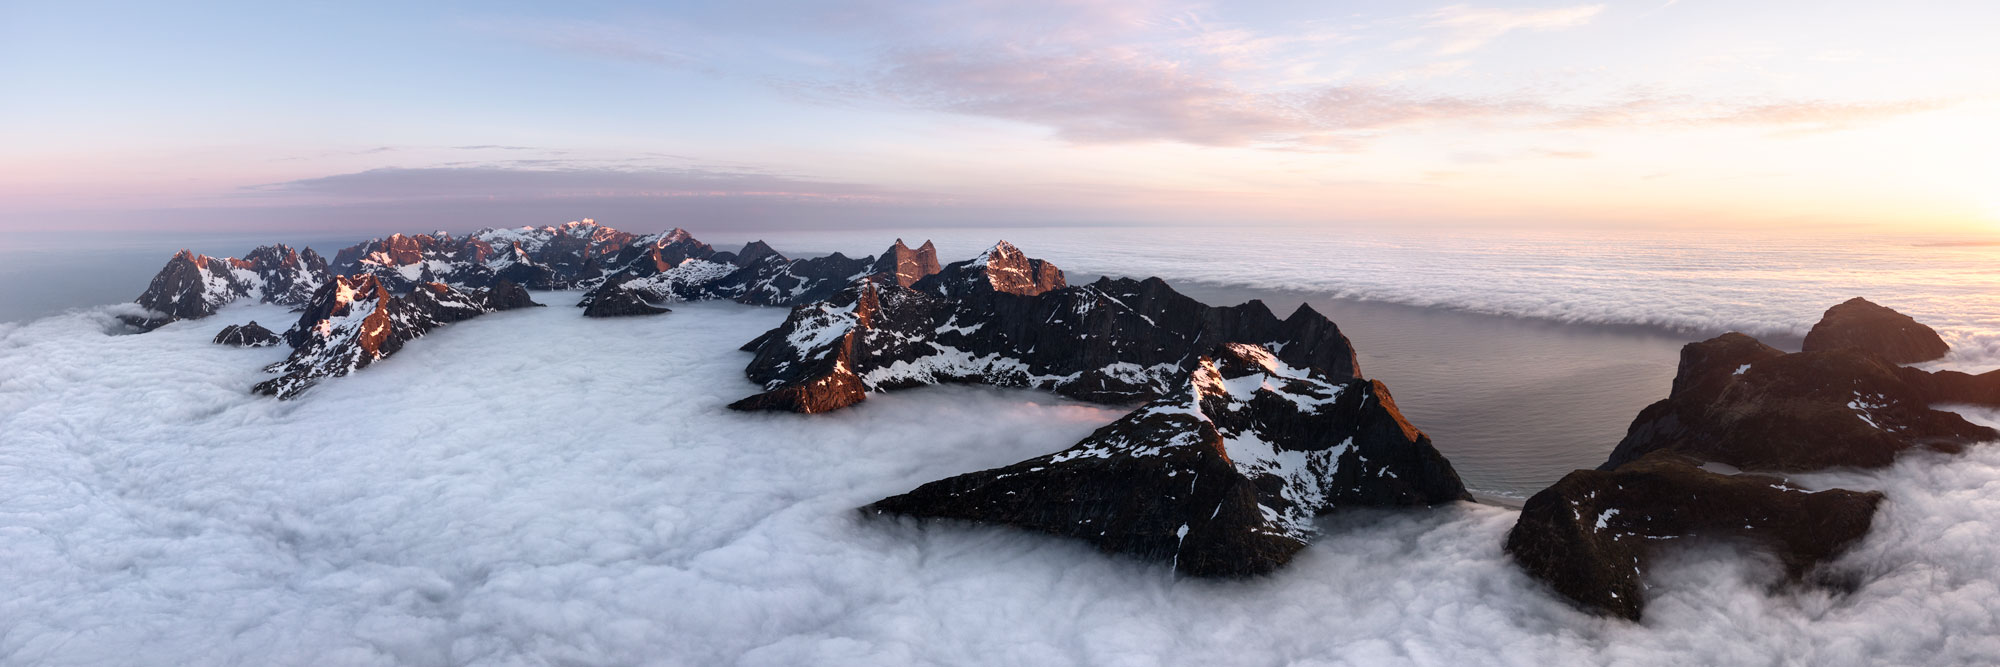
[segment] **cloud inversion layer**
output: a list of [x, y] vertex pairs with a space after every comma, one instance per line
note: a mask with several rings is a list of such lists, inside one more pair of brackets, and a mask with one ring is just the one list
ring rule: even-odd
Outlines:
[[0, 649], [6, 662], [58, 665], [116, 662], [397, 665], [608, 664], [1096, 664], [1130, 662], [1433, 664], [1982, 663], [1999, 654], [1992, 524], [2000, 512], [2000, 449], [1982, 448], [1963, 458], [1910, 460], [1888, 471], [1831, 480], [1855, 488], [1886, 487], [1892, 495], [1875, 532], [1841, 566], [1860, 574], [1853, 594], [1768, 591], [1766, 564], [1728, 547], [1694, 547], [1656, 566], [1647, 625], [1607, 624], [1585, 617], [1525, 579], [1498, 550], [1515, 513], [1494, 507], [1341, 517], [1286, 570], [1264, 581], [1192, 581], [1062, 540], [1008, 530], [861, 520], [854, 507], [929, 480], [1061, 449], [1117, 415], [1028, 393], [949, 387], [885, 396], [842, 414], [809, 417], [728, 412], [721, 403], [749, 391], [736, 345], [782, 318], [782, 310], [697, 304], [658, 318], [589, 321], [546, 294], [551, 307], [496, 314], [437, 330], [390, 360], [287, 404], [250, 396], [244, 389], [280, 351], [231, 349], [207, 342], [220, 320], [282, 320], [282, 309], [246, 305], [140, 336], [100, 336], [101, 312], [0, 327], [0, 480], [8, 490], [0, 550], [17, 557], [0, 575], [11, 626]]

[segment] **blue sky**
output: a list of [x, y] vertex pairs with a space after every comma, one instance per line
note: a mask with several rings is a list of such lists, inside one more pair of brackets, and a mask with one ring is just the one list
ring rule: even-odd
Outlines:
[[1991, 227], [2000, 223], [2000, 112], [2000, 52], [1989, 37], [2000, 15], [1994, 3], [1715, 2], [1704, 0], [1506, 5], [1388, 2], [973, 2], [926, 3], [91, 3], [0, 3], [0, 225], [129, 228], [459, 229], [593, 217], [630, 227], [905, 224], [1337, 224], [1386, 222], [1459, 225]]

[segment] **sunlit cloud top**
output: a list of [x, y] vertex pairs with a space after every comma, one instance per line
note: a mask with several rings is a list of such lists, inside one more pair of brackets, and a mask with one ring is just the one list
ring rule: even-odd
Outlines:
[[0, 7], [0, 138], [0, 226], [36, 229], [54, 216], [87, 227], [465, 228], [595, 216], [631, 227], [880, 224], [1455, 224], [1459, 225], [2000, 227], [2000, 80], [1989, 30], [2000, 18], [1991, 3], [1726, 3], [1697, 0], [1516, 5], [1348, 3], [966, 2], [744, 3], [696, 7], [611, 3], [159, 7], [59, 4]]

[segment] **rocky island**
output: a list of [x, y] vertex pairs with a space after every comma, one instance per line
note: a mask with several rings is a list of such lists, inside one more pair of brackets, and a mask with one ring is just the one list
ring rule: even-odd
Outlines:
[[1802, 352], [1786, 353], [1737, 332], [1684, 346], [1669, 396], [1642, 411], [1602, 467], [1574, 472], [1527, 500], [1505, 550], [1532, 575], [1584, 608], [1638, 621], [1644, 613], [1644, 570], [1654, 546], [1671, 540], [1726, 538], [1751, 543], [1776, 555], [1788, 580], [1798, 581], [1866, 535], [1883, 494], [1835, 489], [1812, 492], [1789, 485], [1782, 477], [1738, 471], [1789, 472], [1883, 467], [1911, 449], [1955, 452], [1972, 443], [2000, 438], [1999, 432], [1930, 406], [1943, 402], [2000, 406], [2000, 370], [1977, 376], [1950, 371], [1934, 373], [1897, 364], [1939, 358], [1948, 350], [1934, 330], [1894, 311], [1857, 298], [1831, 308], [1813, 329]]

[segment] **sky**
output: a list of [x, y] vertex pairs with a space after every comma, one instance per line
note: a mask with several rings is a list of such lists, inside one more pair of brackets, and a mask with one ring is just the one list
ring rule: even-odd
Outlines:
[[0, 0], [0, 229], [291, 230], [387, 231], [537, 224], [589, 217], [626, 228], [777, 229], [896, 225], [1413, 225], [1501, 227], [2000, 230], [2000, 40], [2000, 3], [1659, 0], [1589, 3], [943, 1], [659, 3], [33, 3]]

